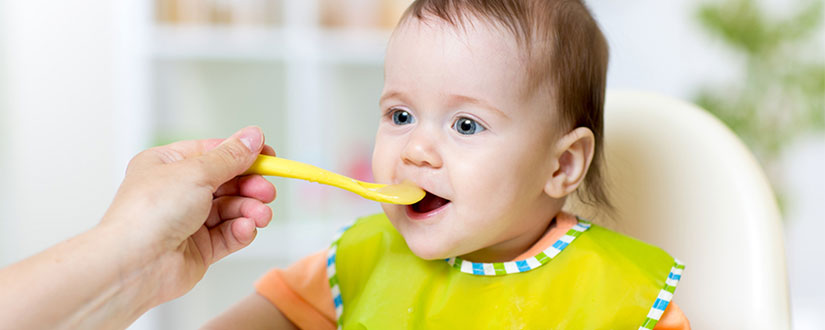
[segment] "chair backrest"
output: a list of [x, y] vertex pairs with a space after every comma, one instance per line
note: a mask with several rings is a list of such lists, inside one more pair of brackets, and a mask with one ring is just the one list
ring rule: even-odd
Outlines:
[[605, 109], [605, 164], [609, 195], [617, 210], [615, 217], [608, 218], [598, 210], [571, 199], [570, 210], [599, 224], [661, 247], [686, 264], [686, 268], [674, 298], [690, 320], [694, 329], [788, 329], [790, 324], [788, 294], [781, 220], [774, 196], [764, 175], [751, 153], [731, 131], [713, 116], [696, 106], [666, 97], [641, 92], [608, 92]]

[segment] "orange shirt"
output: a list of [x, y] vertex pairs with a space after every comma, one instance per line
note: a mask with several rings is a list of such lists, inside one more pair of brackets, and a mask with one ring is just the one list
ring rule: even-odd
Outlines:
[[[269, 272], [259, 279], [255, 285], [257, 292], [276, 306], [293, 324], [303, 329], [326, 329], [333, 330], [337, 328], [334, 306], [327, 276], [326, 268], [327, 264], [327, 250], [322, 250], [297, 262], [286, 269], [275, 269]], [[520, 260], [533, 256], [544, 250], [566, 234], [577, 222], [576, 218], [566, 213], [561, 213], [556, 219], [556, 225], [552, 227], [529, 249], [513, 260]], [[690, 329], [688, 320], [676, 304], [671, 302], [655, 326], [654, 330], [665, 330]]]

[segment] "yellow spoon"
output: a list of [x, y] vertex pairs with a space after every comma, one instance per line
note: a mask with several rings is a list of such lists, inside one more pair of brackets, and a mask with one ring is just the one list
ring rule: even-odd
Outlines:
[[365, 198], [385, 203], [400, 204], [413, 204], [421, 200], [425, 195], [424, 191], [410, 182], [406, 181], [400, 184], [389, 185], [363, 182], [307, 164], [282, 158], [264, 155], [259, 155], [255, 162], [244, 174], [257, 174], [300, 179], [323, 184], [333, 186], [353, 192]]

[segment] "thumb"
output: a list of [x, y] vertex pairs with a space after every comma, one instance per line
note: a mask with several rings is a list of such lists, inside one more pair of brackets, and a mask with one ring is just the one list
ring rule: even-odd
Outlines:
[[230, 137], [226, 139], [215, 148], [195, 158], [189, 160], [188, 166], [195, 166], [200, 169], [194, 173], [199, 173], [200, 177], [200, 181], [212, 187], [213, 191], [217, 189], [220, 185], [241, 174], [251, 166], [262, 149], [264, 138], [260, 128], [256, 126], [249, 126], [235, 133]]

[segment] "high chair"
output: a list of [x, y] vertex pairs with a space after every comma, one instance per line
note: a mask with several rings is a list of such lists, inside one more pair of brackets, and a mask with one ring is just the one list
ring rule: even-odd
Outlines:
[[775, 199], [765, 175], [748, 149], [725, 125], [707, 112], [694, 105], [667, 97], [647, 93], [608, 91], [605, 108], [605, 167], [609, 195], [617, 211], [612, 218], [599, 210], [571, 200], [571, 211], [598, 224], [661, 247], [687, 265], [674, 297], [674, 302], [681, 307], [694, 329], [790, 329], [789, 303], [781, 220]]

